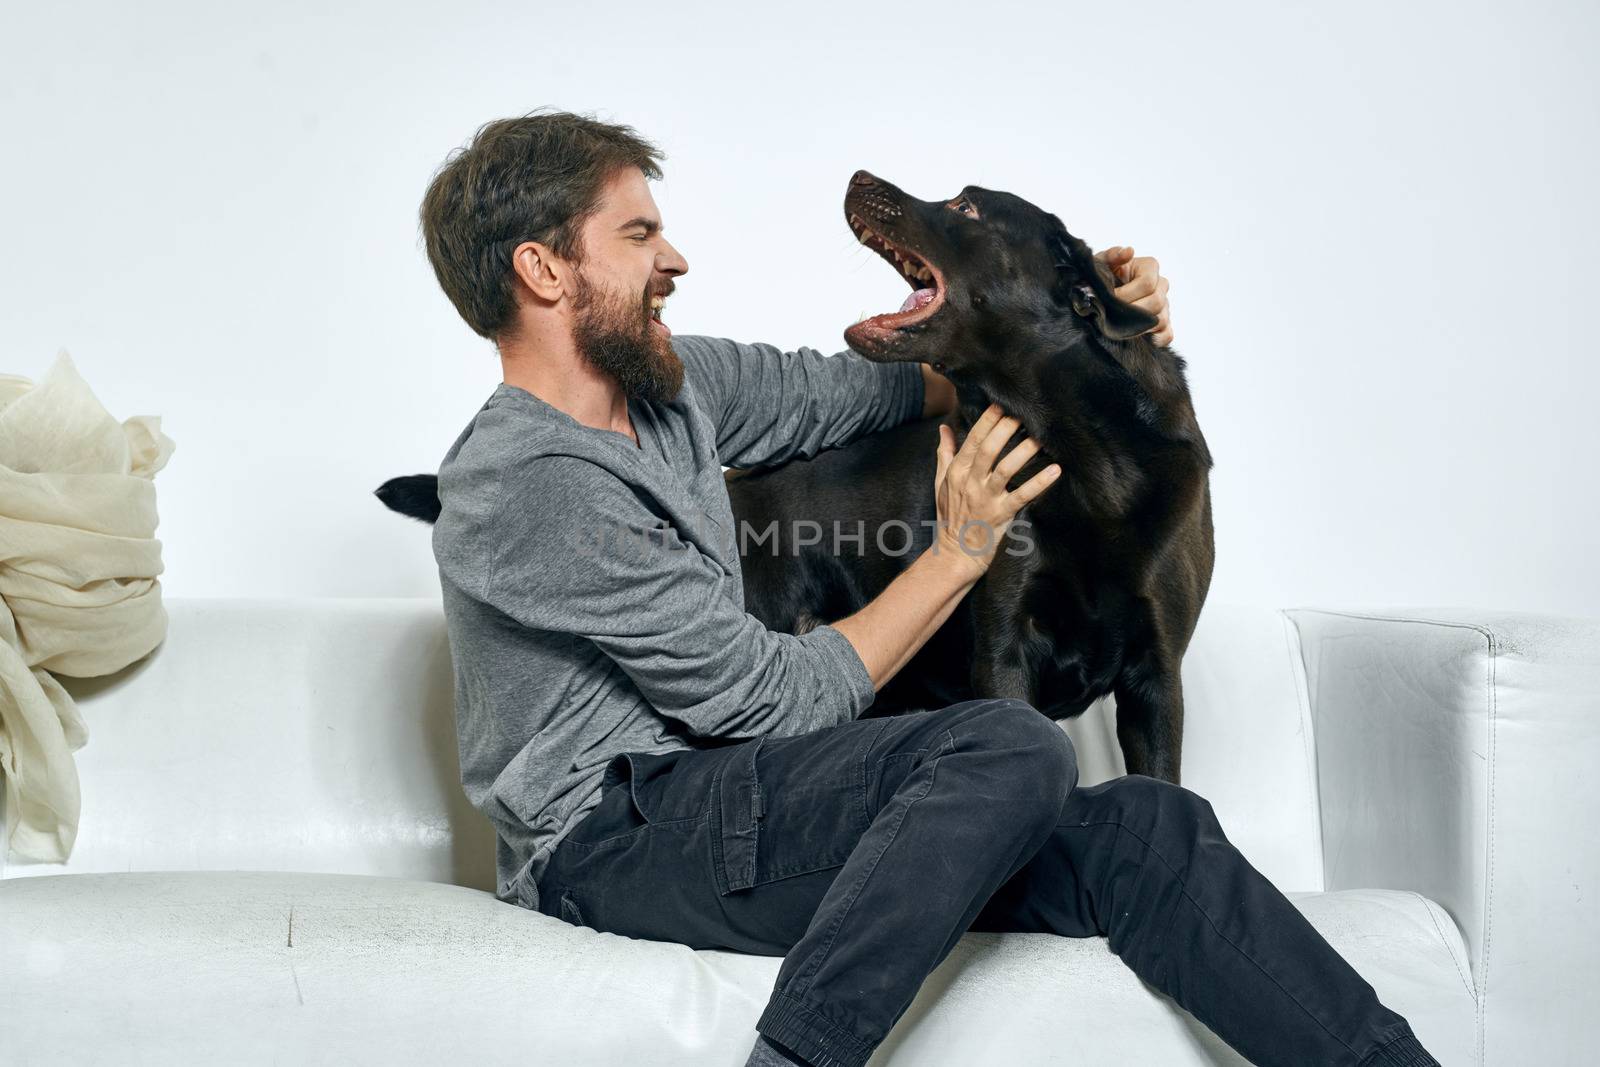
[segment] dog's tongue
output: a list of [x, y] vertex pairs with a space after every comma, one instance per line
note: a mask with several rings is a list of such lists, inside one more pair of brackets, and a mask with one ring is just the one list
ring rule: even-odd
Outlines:
[[936, 289], [919, 289], [910, 294], [898, 312], [905, 313], [924, 306], [936, 297]]

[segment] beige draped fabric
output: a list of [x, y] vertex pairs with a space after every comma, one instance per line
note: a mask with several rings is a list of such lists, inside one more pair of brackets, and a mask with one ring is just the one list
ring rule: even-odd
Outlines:
[[63, 862], [70, 856], [79, 824], [80, 792], [72, 753], [87, 743], [87, 729], [73, 701], [52, 674], [86, 678], [110, 674], [148, 654], [165, 638], [167, 621], [156, 576], [163, 571], [153, 475], [164, 467], [176, 445], [160, 431], [159, 416], [134, 416], [119, 423], [102, 407], [63, 350], [38, 384], [19, 376], [0, 375], [0, 778], [4, 778], [7, 857], [47, 862]]

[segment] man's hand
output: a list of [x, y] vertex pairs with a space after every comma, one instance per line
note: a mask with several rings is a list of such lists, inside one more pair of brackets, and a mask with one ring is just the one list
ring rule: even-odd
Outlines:
[[1159, 346], [1170, 345], [1173, 339], [1167, 295], [1169, 284], [1166, 278], [1160, 275], [1158, 261], [1152, 257], [1135, 257], [1132, 247], [1113, 246], [1096, 253], [1095, 258], [1109, 267], [1120, 284], [1114, 290], [1115, 297], [1157, 316], [1159, 322], [1151, 330], [1153, 342]]
[[1010, 525], [1019, 510], [1050, 487], [1061, 473], [1060, 463], [1050, 463], [1015, 490], [1008, 490], [1008, 482], [1039, 451], [1039, 441], [1027, 436], [1002, 457], [1000, 452], [1022, 424], [1017, 417], [1005, 414], [998, 404], [991, 403], [970, 429], [958, 451], [953, 430], [946, 423], [938, 425], [939, 439], [936, 455], [935, 499], [938, 528], [933, 551], [949, 553], [969, 566], [974, 581], [988, 570]]

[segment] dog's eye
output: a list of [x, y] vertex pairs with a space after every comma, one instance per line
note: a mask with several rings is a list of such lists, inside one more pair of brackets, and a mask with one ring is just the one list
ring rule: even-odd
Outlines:
[[955, 210], [974, 218], [979, 218], [978, 214], [974, 206], [964, 197], [959, 197], [955, 200], [948, 203]]

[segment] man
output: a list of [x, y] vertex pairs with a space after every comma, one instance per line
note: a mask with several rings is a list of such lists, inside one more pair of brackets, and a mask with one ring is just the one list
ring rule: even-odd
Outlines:
[[[935, 493], [941, 526], [934, 545], [860, 612], [798, 636], [771, 632], [744, 611], [739, 560], [722, 470], [808, 456], [902, 421], [950, 411], [954, 389], [925, 366], [669, 334], [658, 309], [688, 265], [667, 239], [646, 180], [660, 177], [659, 152], [629, 129], [558, 111], [491, 122], [434, 176], [421, 209], [427, 252], [442, 287], [473, 331], [497, 344], [505, 378], [449, 450], [438, 473], [442, 511], [433, 533], [454, 662], [463, 788], [498, 831], [499, 898], [616, 934], [785, 957], [749, 1064], [863, 1065], [927, 977], [968, 928], [1108, 936], [1111, 950], [1245, 1055], [1260, 1063], [1434, 1065], [1409, 1028], [1226, 839], [1208, 803], [1187, 789], [1135, 775], [1079, 790], [1073, 746], [1056, 724], [1018, 700], [979, 700], [902, 717], [857, 718], [984, 573], [1005, 524], [1053, 482], [1054, 465], [1014, 491], [1005, 484], [1038, 447], [1028, 440], [1000, 455], [1017, 422], [991, 407], [959, 448], [941, 429]], [[1110, 260], [1127, 281], [1117, 294], [1160, 314], [1161, 341], [1171, 338], [1165, 291], [1154, 262], [1120, 249]], [[972, 525], [996, 535], [962, 539]]]

